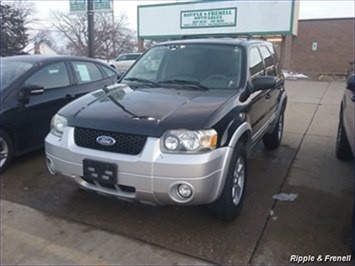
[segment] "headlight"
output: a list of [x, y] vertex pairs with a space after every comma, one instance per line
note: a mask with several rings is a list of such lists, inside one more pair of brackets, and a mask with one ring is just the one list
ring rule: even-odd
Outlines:
[[67, 125], [67, 119], [61, 115], [55, 114], [51, 121], [51, 133], [59, 137], [61, 137], [63, 133], [64, 129]]
[[196, 131], [184, 130], [170, 130], [166, 132], [163, 136], [161, 140], [161, 147], [163, 152], [176, 153], [182, 152], [189, 153], [196, 153], [215, 149], [217, 145], [217, 133], [213, 128], [208, 130], [200, 130]]

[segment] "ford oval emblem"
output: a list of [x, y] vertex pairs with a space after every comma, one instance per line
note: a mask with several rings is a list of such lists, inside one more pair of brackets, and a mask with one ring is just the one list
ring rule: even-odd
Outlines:
[[107, 146], [113, 146], [116, 142], [117, 141], [113, 138], [108, 136], [99, 136], [98, 138], [97, 136], [96, 142], [100, 144], [100, 145]]

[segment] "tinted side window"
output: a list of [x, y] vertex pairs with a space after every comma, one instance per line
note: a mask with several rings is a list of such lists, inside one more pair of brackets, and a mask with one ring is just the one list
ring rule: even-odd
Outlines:
[[137, 60], [138, 59], [140, 55], [133, 54], [131, 55], [127, 55], [127, 60]]
[[259, 51], [256, 47], [252, 47], [250, 51], [250, 70], [251, 76], [263, 75], [264, 73], [264, 67], [261, 55], [260, 55]]
[[267, 75], [275, 76], [276, 74], [275, 68], [275, 64], [274, 59], [269, 50], [266, 46], [260, 46], [260, 51], [264, 60]]
[[116, 72], [109, 67], [108, 67], [101, 65], [100, 64], [101, 69], [106, 73], [108, 77], [113, 77], [117, 75]]
[[25, 83], [26, 85], [29, 84], [37, 85], [41, 86], [45, 89], [51, 89], [65, 87], [69, 86], [70, 84], [69, 76], [64, 62], [60, 62], [62, 63], [55, 63], [44, 67], [36, 72], [30, 77], [29, 77]]
[[81, 61], [75, 61], [73, 62], [72, 62], [75, 72], [77, 79], [79, 84], [87, 83], [100, 80], [104, 78], [103, 77], [99, 69], [98, 68], [94, 63]]
[[119, 56], [116, 61], [126, 61], [127, 60], [126, 55], [121, 55], [123, 56]]

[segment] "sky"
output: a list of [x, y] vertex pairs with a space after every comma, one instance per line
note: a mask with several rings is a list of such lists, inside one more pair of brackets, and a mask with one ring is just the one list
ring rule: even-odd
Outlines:
[[[300, 19], [325, 18], [354, 17], [354, 0], [348, 0], [342, 1], [336, 0], [301, 0], [300, 11]], [[27, 0], [34, 3], [36, 10], [35, 17], [47, 22], [41, 25], [49, 25], [51, 21], [50, 16], [52, 10], [56, 10], [64, 12], [69, 12], [69, 0]], [[137, 27], [137, 5], [145, 5], [161, 3], [178, 2], [177, 0], [163, 1], [165, 0], [157, 1], [139, 1], [129, 0], [131, 1], [114, 0], [114, 11], [116, 15], [123, 11], [128, 16], [129, 27], [136, 31]]]

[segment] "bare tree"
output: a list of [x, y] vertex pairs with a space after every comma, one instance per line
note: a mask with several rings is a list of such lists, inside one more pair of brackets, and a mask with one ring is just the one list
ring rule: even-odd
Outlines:
[[35, 7], [34, 3], [27, 0], [13, 0], [9, 1], [2, 1], [5, 3], [15, 10], [19, 13], [19, 17], [24, 21], [25, 27], [29, 27], [29, 24], [38, 22], [38, 19], [35, 19], [33, 15], [35, 12]]
[[[107, 60], [116, 58], [118, 54], [133, 51], [135, 46], [135, 39], [134, 32], [127, 27], [127, 17], [122, 13], [114, 22], [111, 16], [106, 13], [95, 13], [95, 33], [94, 48], [96, 57], [102, 58]], [[54, 21], [53, 27], [58, 30], [68, 42], [66, 46], [67, 50], [72, 54], [83, 56], [87, 56], [88, 46], [88, 40], [87, 19], [86, 15], [73, 15], [57, 12], [52, 14]]]

